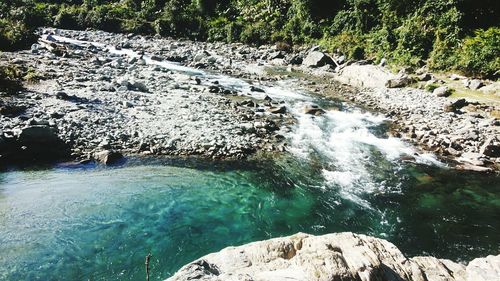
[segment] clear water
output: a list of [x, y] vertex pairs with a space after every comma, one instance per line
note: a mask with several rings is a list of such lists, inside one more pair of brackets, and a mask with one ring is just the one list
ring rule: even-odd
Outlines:
[[161, 280], [171, 275], [184, 264], [201, 256], [228, 246], [295, 233], [299, 231], [316, 234], [344, 231], [364, 233], [388, 239], [409, 255], [429, 254], [459, 260], [498, 253], [500, 222], [500, 177], [455, 172], [418, 165], [409, 165], [395, 172], [382, 169], [376, 181], [383, 181], [385, 185], [398, 185], [398, 191], [358, 193], [356, 196], [369, 203], [369, 208], [342, 195], [342, 189], [325, 181], [323, 168], [296, 158], [284, 158], [271, 161], [195, 166], [144, 164], [132, 164], [118, 168], [59, 168], [5, 172], [0, 176], [0, 280], [141, 280], [145, 279], [144, 258], [149, 251], [153, 256], [151, 267], [153, 280]]

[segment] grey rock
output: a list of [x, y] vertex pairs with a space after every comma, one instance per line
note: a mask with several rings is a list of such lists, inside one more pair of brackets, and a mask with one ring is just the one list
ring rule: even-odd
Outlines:
[[105, 151], [96, 152], [94, 155], [94, 159], [99, 162], [106, 165], [110, 165], [115, 164], [119, 162], [123, 159], [123, 155], [120, 153], [115, 151], [107, 150], [103, 150]]
[[433, 94], [439, 97], [447, 97], [451, 95], [451, 93], [450, 89], [446, 86], [442, 86], [435, 89], [434, 88]]
[[38, 143], [49, 144], [58, 143], [60, 140], [57, 134], [57, 130], [52, 127], [41, 125], [36, 125], [30, 126], [24, 128], [19, 131], [17, 136], [18, 140], [21, 144], [29, 144]]
[[229, 247], [218, 252], [207, 255], [183, 267], [167, 281], [193, 280], [213, 281], [232, 280], [257, 280], [262, 281], [309, 280], [313, 281], [328, 280], [338, 280], [349, 281], [368, 280], [441, 281], [469, 281], [498, 280], [500, 268], [500, 256], [491, 256], [471, 261], [467, 267], [448, 260], [429, 257], [406, 258], [398, 248], [389, 242], [376, 238], [347, 232], [317, 236], [300, 233], [286, 237], [251, 243], [237, 247]]
[[500, 142], [496, 141], [495, 138], [496, 137], [491, 137], [487, 139], [481, 147], [480, 149], [480, 153], [486, 156], [493, 157], [500, 157]]
[[475, 79], [471, 80], [468, 84], [468, 87], [473, 90], [477, 90], [484, 86], [484, 84], [481, 80]]
[[279, 107], [272, 107], [268, 109], [268, 112], [275, 114], [283, 114], [287, 112], [286, 108], [285, 106], [281, 106]]
[[326, 65], [330, 65], [334, 64], [333, 60], [330, 57], [323, 53], [319, 51], [311, 51], [307, 56], [304, 60], [303, 59], [302, 65], [309, 67], [320, 67]]
[[386, 82], [385, 86], [388, 88], [398, 88], [405, 87], [414, 82], [413, 81], [410, 77], [409, 77], [405, 75], [397, 78], [391, 79], [390, 79]]

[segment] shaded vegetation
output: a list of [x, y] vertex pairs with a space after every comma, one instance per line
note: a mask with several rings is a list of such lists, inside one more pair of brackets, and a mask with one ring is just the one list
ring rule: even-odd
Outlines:
[[279, 42], [290, 44], [320, 44], [330, 51], [340, 52], [350, 58], [380, 60], [385, 57], [390, 64], [418, 67], [426, 64], [437, 70], [457, 70], [477, 76], [498, 76], [499, 62], [500, 4], [498, 0], [284, 0], [126, 0], [119, 1], [106, 0], [5, 0], [0, 5], [0, 45], [2, 50], [11, 50], [28, 46], [33, 39], [32, 30], [39, 26], [52, 26], [71, 29], [93, 28], [114, 32], [128, 32], [214, 41], [239, 42], [256, 45]]

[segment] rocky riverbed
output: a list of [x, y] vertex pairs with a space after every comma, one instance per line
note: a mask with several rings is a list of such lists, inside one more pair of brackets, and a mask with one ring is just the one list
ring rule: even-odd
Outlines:
[[349, 233], [341, 233], [316, 236], [300, 233], [296, 235], [252, 243], [237, 247], [229, 247], [218, 252], [207, 255], [183, 267], [172, 277], [166, 281], [197, 280], [297, 280], [343, 280], [347, 281], [372, 280], [436, 281], [440, 280], [455, 281], [481, 281], [498, 280], [500, 276], [500, 256], [491, 256], [475, 259], [467, 265], [460, 264], [444, 259], [439, 259], [432, 257], [420, 257], [406, 258], [396, 246], [384, 240], [368, 236]]
[[[395, 134], [457, 163], [459, 168], [483, 171], [498, 169], [500, 157], [498, 106], [442, 97], [419, 89], [405, 87], [411, 80], [407, 74], [394, 75], [380, 66], [346, 61], [341, 57], [329, 57], [315, 48], [292, 51], [282, 47], [266, 46], [256, 48], [240, 44], [209, 43], [175, 40], [126, 34], [114, 34], [97, 31], [76, 31], [45, 29], [39, 44], [35, 44], [30, 51], [2, 54], [2, 60], [30, 68], [43, 76], [42, 82], [25, 86], [28, 90], [2, 99], [2, 138], [0, 142], [3, 159], [17, 159], [21, 156], [71, 154], [72, 158], [84, 160], [93, 158], [105, 162], [112, 162], [124, 154], [159, 155], [197, 155], [214, 158], [243, 158], [257, 151], [285, 151], [287, 146], [284, 135], [294, 121], [282, 99], [273, 99], [266, 95], [266, 88], [279, 80], [286, 82], [293, 78], [306, 89], [325, 96], [341, 98], [363, 106], [370, 110], [382, 111], [393, 121]], [[288, 69], [283, 75], [269, 75], [265, 69], [277, 65]], [[310, 107], [308, 112], [321, 115], [322, 109]], [[246, 84], [226, 82], [233, 78], [243, 79]], [[295, 70], [311, 74], [309, 78], [302, 74], [298, 80]], [[420, 79], [427, 80], [430, 74], [424, 73]]]
[[[58, 31], [56, 34], [99, 44], [81, 44], [77, 42], [60, 42], [50, 35], [53, 31], [47, 29], [40, 42], [44, 45], [34, 45], [31, 51], [2, 54], [2, 60], [30, 68], [44, 76], [39, 83], [27, 85], [25, 91], [9, 95], [2, 99], [2, 109], [12, 109], [1, 116], [2, 132], [1, 146], [3, 159], [60, 156], [70, 149], [72, 157], [83, 160], [92, 158], [107, 163], [118, 161], [122, 154], [187, 155], [199, 155], [211, 158], [242, 158], [259, 150], [284, 151], [283, 137], [279, 131], [281, 125], [290, 121], [282, 102], [265, 96], [262, 100], [252, 97], [251, 92], [262, 92], [260, 88], [251, 85], [249, 93], [242, 90], [225, 88], [219, 81], [217, 76], [201, 76], [202, 72], [193, 72], [176, 64], [159, 65], [151, 62], [162, 62], [165, 58], [175, 61], [202, 61], [198, 58], [187, 57], [186, 44], [149, 39], [139, 36], [128, 36], [97, 32]], [[107, 45], [116, 51], [125, 48], [130, 48], [138, 52], [131, 56], [109, 52]], [[203, 61], [210, 61], [212, 65], [224, 65], [221, 61], [205, 55]], [[142, 57], [145, 51], [150, 53], [149, 63]], [[171, 54], [177, 47], [184, 56]]]

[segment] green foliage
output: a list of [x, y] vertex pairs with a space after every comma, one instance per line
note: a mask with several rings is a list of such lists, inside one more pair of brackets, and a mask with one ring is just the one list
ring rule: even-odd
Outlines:
[[28, 48], [36, 39], [33, 33], [33, 30], [23, 23], [19, 21], [13, 21], [6, 19], [0, 19], [0, 50], [7, 51], [12, 51], [17, 49], [21, 49]]
[[474, 36], [468, 37], [464, 40], [463, 45], [458, 54], [459, 60], [458, 68], [467, 73], [482, 76], [492, 76], [500, 70], [500, 27], [493, 27], [486, 30], [480, 30], [476, 31]]
[[19, 91], [22, 87], [22, 79], [21, 81], [23, 75], [21, 71], [18, 66], [10, 64], [0, 64], [0, 92], [5, 92], [9, 94]]
[[83, 7], [77, 6], [70, 6], [62, 5], [59, 11], [55, 17], [53, 22], [54, 26], [61, 28], [72, 29], [82, 29], [87, 27], [86, 22], [87, 11]]
[[[6, 50], [29, 46], [33, 39], [32, 33], [35, 27], [51, 25], [63, 28], [78, 29], [93, 28], [116, 32], [129, 32], [205, 40], [231, 42], [241, 42], [258, 45], [279, 42], [290, 44], [314, 44], [319, 43], [331, 52], [339, 51], [350, 58], [359, 59], [365, 58], [379, 60], [385, 57], [390, 64], [398, 66], [416, 66], [426, 63], [431, 69], [448, 70], [460, 70], [476, 75], [491, 75], [498, 70], [498, 39], [497, 32], [500, 9], [496, 8], [498, 0], [281, 0], [61, 0], [2, 0], [0, 6], [0, 49]], [[475, 36], [465, 38], [467, 34], [473, 34], [477, 28], [482, 28]]]
[[365, 59], [365, 42], [366, 42], [364, 37], [353, 32], [347, 31], [333, 37], [328, 37], [324, 38], [320, 41], [320, 45], [326, 49], [330, 52], [335, 53], [341, 53], [349, 58], [356, 59]]

